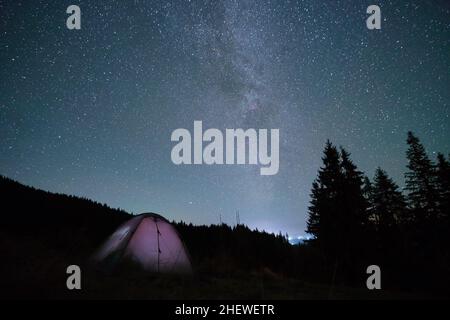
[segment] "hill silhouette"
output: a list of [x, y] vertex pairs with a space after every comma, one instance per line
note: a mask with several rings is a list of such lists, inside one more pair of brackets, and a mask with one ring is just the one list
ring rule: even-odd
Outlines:
[[[307, 244], [291, 246], [284, 236], [250, 229], [244, 225], [230, 226], [226, 225], [196, 226], [183, 222], [173, 223], [181, 235], [191, 255], [195, 273], [194, 277], [182, 277], [147, 274], [126, 265], [111, 274], [100, 272], [90, 263], [90, 256], [118, 226], [132, 217], [130, 213], [87, 199], [47, 192], [23, 185], [0, 175], [1, 212], [0, 239], [2, 254], [0, 286], [2, 298], [137, 298], [144, 299], [205, 298], [209, 299], [238, 298], [282, 298], [286, 299], [305, 298], [389, 298], [405, 297], [405, 293], [400, 293], [396, 290], [378, 292], [368, 291], [365, 287], [365, 274], [361, 273], [358, 277], [359, 286], [348, 287], [345, 283], [331, 283], [331, 273], [323, 263], [323, 258], [317, 249]], [[69, 291], [66, 287], [66, 268], [71, 264], [80, 265], [82, 272], [82, 291]]]
[[[75, 264], [92, 271], [89, 261], [91, 255], [118, 226], [133, 216], [121, 209], [115, 209], [91, 200], [67, 195], [48, 192], [24, 185], [5, 177], [0, 176], [0, 192], [2, 196], [2, 223], [0, 227], [0, 241], [4, 251], [1, 265], [2, 273], [8, 275], [1, 280], [3, 288], [8, 288], [3, 294], [22, 297], [51, 297], [65, 295], [65, 270], [68, 265]], [[243, 225], [232, 227], [224, 224], [213, 226], [195, 226], [191, 224], [173, 222], [191, 253], [196, 274], [222, 276], [242, 276], [263, 270], [270, 276], [277, 277], [283, 274], [294, 274], [294, 249], [283, 236], [254, 231]]]

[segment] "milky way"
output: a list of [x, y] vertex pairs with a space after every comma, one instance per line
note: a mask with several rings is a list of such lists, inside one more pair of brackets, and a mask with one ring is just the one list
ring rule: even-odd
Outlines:
[[[73, 1], [10, 1], [0, 2], [0, 174], [46, 190], [83, 196], [137, 213], [148, 211], [158, 212], [170, 219], [190, 221], [197, 224], [219, 223], [219, 215], [225, 223], [235, 224], [235, 211], [239, 210], [241, 222], [255, 228], [298, 235], [304, 234], [310, 188], [321, 162], [323, 146], [327, 138], [348, 149], [359, 168], [371, 177], [377, 166], [381, 166], [402, 186], [405, 167], [406, 132], [411, 129], [421, 138], [433, 159], [438, 151], [448, 153], [450, 149], [449, 99], [450, 95], [450, 6], [444, 1], [376, 1], [382, 11], [382, 30], [367, 30], [366, 9], [372, 1], [77, 1], [82, 13], [81, 30], [67, 30], [65, 10]], [[178, 128], [192, 129], [194, 120], [202, 120], [205, 128], [280, 128], [280, 170], [276, 176], [261, 176], [256, 166], [176, 166], [171, 161], [171, 132]]]

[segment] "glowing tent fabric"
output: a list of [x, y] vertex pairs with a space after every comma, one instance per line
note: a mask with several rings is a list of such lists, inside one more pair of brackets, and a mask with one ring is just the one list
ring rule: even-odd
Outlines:
[[126, 222], [117, 229], [103, 245], [94, 257], [94, 261], [109, 268], [112, 268], [124, 260], [131, 262], [150, 272], [186, 274], [192, 273], [192, 269], [190, 259], [188, 253], [175, 228], [166, 219], [159, 215], [151, 213], [146, 213], [137, 216]]

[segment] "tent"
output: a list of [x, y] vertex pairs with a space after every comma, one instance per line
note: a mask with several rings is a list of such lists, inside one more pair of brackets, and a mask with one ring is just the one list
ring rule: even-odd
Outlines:
[[94, 261], [104, 267], [111, 269], [123, 261], [130, 262], [149, 272], [187, 274], [192, 274], [192, 268], [188, 252], [174, 226], [162, 216], [154, 213], [144, 213], [133, 218], [121, 225], [106, 241], [94, 256]]

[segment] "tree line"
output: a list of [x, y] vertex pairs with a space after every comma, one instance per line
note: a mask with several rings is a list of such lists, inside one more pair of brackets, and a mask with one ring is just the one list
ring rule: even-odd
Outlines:
[[350, 158], [350, 153], [343, 148], [338, 148], [329, 141], [326, 143], [322, 159], [323, 163], [312, 186], [310, 205], [308, 209], [307, 232], [314, 236], [309, 245], [319, 252], [330, 273], [332, 282], [355, 282], [361, 280], [368, 265], [377, 264], [385, 271], [387, 283], [415, 288], [422, 287], [436, 288], [450, 285], [450, 252], [449, 248], [450, 232], [450, 158], [439, 152], [435, 163], [431, 160], [419, 138], [409, 131], [407, 138], [407, 171], [405, 175], [405, 187], [403, 191], [382, 168], [377, 168], [372, 179], [364, 175]]

